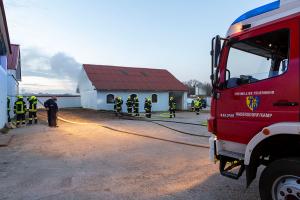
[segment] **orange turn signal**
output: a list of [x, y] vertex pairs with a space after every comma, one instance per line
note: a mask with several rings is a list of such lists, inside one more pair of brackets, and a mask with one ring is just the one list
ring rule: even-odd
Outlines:
[[266, 129], [262, 129], [264, 130], [262, 131], [264, 135], [270, 135], [270, 133], [271, 133], [269, 129], [265, 128]]

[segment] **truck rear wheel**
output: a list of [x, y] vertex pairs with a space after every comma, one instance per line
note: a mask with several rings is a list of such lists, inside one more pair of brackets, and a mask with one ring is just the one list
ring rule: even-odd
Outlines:
[[277, 160], [270, 164], [263, 172], [260, 179], [259, 184], [259, 188], [260, 192], [261, 200], [300, 200], [300, 158], [287, 158], [283, 159]]

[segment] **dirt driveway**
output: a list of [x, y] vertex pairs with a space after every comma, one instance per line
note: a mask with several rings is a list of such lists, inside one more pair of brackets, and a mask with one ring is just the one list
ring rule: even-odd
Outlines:
[[[62, 111], [61, 116], [75, 121], [86, 122], [91, 122], [95, 124], [72, 124], [60, 122], [59, 128], [49, 128], [43, 124], [13, 130], [11, 134], [16, 135], [9, 147], [0, 148], [0, 200], [8, 199], [33, 200], [43, 199], [47, 200], [56, 199], [93, 199], [97, 200], [116, 199], [176, 199], [180, 200], [199, 199], [203, 200], [226, 199], [237, 200], [258, 199], [257, 181], [249, 189], [245, 190], [245, 177], [238, 181], [230, 180], [219, 175], [218, 166], [211, 163], [208, 159], [208, 149], [184, 145], [121, 133], [99, 126], [95, 123], [138, 133], [172, 140], [198, 144], [207, 144], [207, 138], [185, 135], [153, 123], [141, 121], [134, 121], [115, 119], [112, 115], [90, 111]], [[188, 132], [195, 130], [200, 134], [207, 134], [206, 130], [198, 127], [176, 127]], [[202, 114], [203, 118], [208, 117]]]

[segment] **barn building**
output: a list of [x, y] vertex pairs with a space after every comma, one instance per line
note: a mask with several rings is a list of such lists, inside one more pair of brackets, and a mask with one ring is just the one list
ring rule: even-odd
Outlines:
[[7, 120], [7, 55], [11, 52], [9, 35], [7, 25], [4, 8], [3, 2], [4, 1], [0, 0], [0, 129], [4, 126]]
[[152, 111], [168, 111], [168, 104], [169, 96], [175, 97], [177, 104], [177, 110], [187, 110], [187, 87], [173, 76], [168, 70], [161, 69], [137, 68], [101, 65], [90, 65], [84, 64], [80, 77], [78, 87], [81, 97], [81, 104], [83, 108], [99, 110], [113, 110], [114, 104], [114, 98], [117, 96], [122, 97], [124, 102], [123, 107], [123, 111], [126, 111], [126, 101], [129, 95], [130, 97], [138, 96], [140, 103], [140, 112], [144, 112], [144, 99], [148, 97], [152, 99]]

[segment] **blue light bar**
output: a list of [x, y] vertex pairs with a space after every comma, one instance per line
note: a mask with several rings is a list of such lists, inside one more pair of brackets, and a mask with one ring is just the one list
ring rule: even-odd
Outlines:
[[245, 20], [256, 16], [259, 15], [266, 13], [279, 8], [280, 6], [280, 0], [278, 0], [276, 1], [263, 6], [257, 8], [250, 11], [249, 11], [241, 16], [232, 23], [232, 25], [233, 25], [240, 22]]

